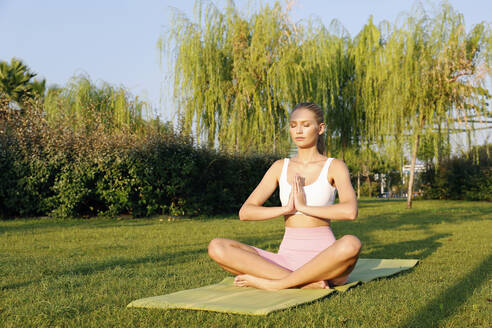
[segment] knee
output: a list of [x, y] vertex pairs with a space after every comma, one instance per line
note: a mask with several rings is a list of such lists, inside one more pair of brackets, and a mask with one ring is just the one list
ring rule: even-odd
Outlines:
[[208, 253], [211, 258], [217, 261], [222, 261], [225, 256], [225, 244], [223, 239], [219, 238], [214, 238], [216, 239], [211, 240], [208, 246]]
[[341, 242], [340, 247], [340, 251], [343, 255], [344, 257], [351, 258], [355, 258], [359, 255], [362, 245], [362, 244], [358, 238], [352, 235], [346, 235], [341, 238], [340, 239]]

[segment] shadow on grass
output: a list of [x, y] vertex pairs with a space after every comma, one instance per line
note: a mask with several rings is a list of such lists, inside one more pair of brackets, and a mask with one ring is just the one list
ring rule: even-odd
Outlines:
[[33, 219], [32, 222], [27, 222], [23, 219], [19, 219], [16, 221], [0, 221], [0, 234], [8, 232], [22, 232], [32, 230], [43, 230], [51, 228], [70, 227], [78, 226], [82, 224], [83, 220], [61, 220], [42, 218], [37, 219]]
[[487, 281], [490, 269], [492, 265], [492, 256], [490, 255], [472, 271], [465, 276], [456, 284], [448, 288], [430, 302], [423, 308], [405, 322], [401, 327], [435, 327], [440, 326], [440, 322], [453, 315], [458, 308], [467, 301], [474, 291]]
[[359, 199], [358, 202], [361, 203], [373, 203], [390, 202], [397, 202], [406, 203], [406, 198], [373, 198], [371, 199]]
[[335, 222], [335, 233], [339, 236], [346, 234], [353, 234], [360, 238], [363, 242], [370, 239], [371, 234], [375, 231], [413, 231], [422, 230], [426, 233], [432, 233], [432, 229], [434, 225], [443, 223], [448, 224], [452, 224], [475, 221], [483, 221], [487, 217], [492, 216], [492, 207], [487, 207], [473, 207], [473, 215], [464, 215], [462, 210], [466, 211], [465, 207], [452, 208], [412, 209], [407, 212], [393, 211], [389, 210], [373, 215], [364, 216], [359, 220], [342, 224]]
[[[119, 267], [132, 266], [140, 264], [151, 263], [155, 264], [160, 263], [165, 263], [165, 265], [174, 265], [187, 263], [196, 260], [198, 256], [207, 256], [207, 243], [198, 249], [168, 253], [151, 255], [137, 258], [115, 258], [104, 261], [92, 263], [84, 263], [62, 271], [46, 269], [42, 272], [43, 278], [52, 276], [57, 277], [65, 275], [88, 275], [112, 269]], [[273, 232], [269, 238], [246, 237], [241, 239], [244, 243], [250, 244], [257, 241], [261, 242], [260, 246], [266, 245], [279, 239]], [[0, 290], [6, 290], [20, 288], [35, 283], [39, 283], [41, 279], [29, 280], [31, 281], [18, 282], [4, 285], [0, 285]]]
[[195, 250], [175, 252], [171, 253], [151, 255], [137, 258], [118, 258], [96, 263], [88, 263], [77, 266], [71, 269], [60, 272], [46, 272], [47, 274], [60, 275], [74, 274], [75, 275], [85, 275], [125, 266], [132, 266], [140, 264], [150, 263], [154, 264], [164, 262], [168, 265], [173, 265], [186, 263], [192, 261], [199, 255], [205, 252], [203, 249], [195, 249]]
[[434, 253], [443, 243], [437, 241], [437, 240], [451, 236], [451, 234], [436, 234], [420, 240], [405, 241], [396, 243], [393, 243], [375, 246], [369, 253], [365, 253], [360, 257], [367, 258], [413, 258], [422, 260]]
[[[435, 225], [442, 224], [459, 224], [464, 222], [481, 221], [492, 213], [492, 207], [472, 207], [473, 214], [464, 215], [467, 211], [467, 206], [458, 206], [440, 207], [432, 207], [423, 209], [415, 208], [410, 210], [392, 209], [392, 204], [388, 207], [384, 204], [390, 203], [395, 204], [400, 203], [404, 207], [404, 201], [389, 200], [383, 201], [366, 201], [361, 203], [381, 204], [382, 208], [377, 215], [364, 215], [358, 220], [351, 222], [334, 222], [333, 229], [338, 239], [346, 234], [352, 234], [358, 237], [363, 244], [370, 244], [371, 248], [368, 253], [363, 252], [362, 257], [379, 258], [416, 258], [422, 260], [431, 255], [443, 244], [437, 240], [448, 237], [452, 237], [452, 233], [438, 233], [434, 231]], [[411, 240], [393, 243], [382, 242], [378, 243], [372, 242], [374, 232], [380, 231], [393, 232], [400, 234], [408, 232], [410, 240], [420, 235], [427, 237], [419, 240]]]
[[376, 215], [365, 216], [363, 222], [374, 229], [383, 228], [385, 229], [398, 228], [404, 225], [408, 225], [412, 226], [412, 229], [427, 229], [432, 225], [443, 223], [458, 223], [484, 220], [484, 217], [488, 217], [492, 216], [492, 207], [475, 207], [472, 215], [467, 215], [462, 212], [456, 210], [466, 210], [466, 208], [450, 208], [428, 209], [412, 209], [407, 212], [396, 212], [388, 211], [382, 212]]
[[[98, 221], [94, 220], [80, 219], [68, 219], [64, 220], [48, 218], [37, 218], [35, 219], [30, 219], [28, 223], [23, 219], [19, 219], [15, 221], [0, 221], [0, 234], [8, 232], [17, 232], [32, 231], [36, 230], [36, 233], [44, 233], [46, 229], [55, 228], [69, 228], [78, 226], [82, 227], [87, 225], [96, 226], [101, 226], [110, 223], [106, 220], [102, 219]], [[113, 224], [117, 221], [112, 221], [111, 224]]]
[[156, 215], [151, 217], [137, 218], [101, 217], [79, 218], [70, 218], [64, 219], [44, 217], [32, 218], [21, 218], [10, 220], [0, 220], [0, 235], [7, 232], [18, 232], [31, 231], [37, 233], [44, 233], [46, 229], [55, 228], [63, 228], [78, 227], [82, 229], [88, 229], [106, 227], [133, 227], [155, 225], [158, 220], [149, 222], [147, 220], [156, 219], [161, 219], [164, 221], [171, 219], [181, 222], [189, 221], [198, 222], [209, 222], [216, 219], [222, 220], [229, 219], [238, 219], [238, 213], [221, 214], [210, 216], [204, 215], [200, 215], [192, 217], [188, 216], [184, 216]]
[[0, 221], [0, 235], [4, 233], [11, 232], [17, 233], [20, 232], [30, 231], [37, 234], [44, 233], [49, 229], [56, 228], [68, 228], [77, 227], [81, 229], [89, 229], [109, 227], [113, 228], [116, 227], [135, 227], [155, 225], [155, 222], [139, 222], [140, 219], [129, 219], [99, 218], [82, 219], [78, 218], [62, 220], [58, 219], [42, 218], [37, 219], [30, 219], [31, 222], [27, 222], [22, 219], [17, 220], [20, 222], [4, 221]]
[[[193, 261], [199, 256], [208, 254], [207, 245], [203, 245], [206, 246], [193, 250], [181, 251], [169, 253], [152, 255], [138, 258], [118, 258], [107, 261], [96, 263], [89, 263], [78, 266], [72, 269], [61, 272], [53, 272], [54, 275], [77, 274], [81, 274], [85, 275], [100, 271], [104, 271], [110, 269], [120, 266], [131, 266], [146, 263], [154, 263], [165, 262], [166, 265], [172, 265], [181, 264]], [[277, 240], [276, 236], [273, 233], [268, 239], [262, 238], [261, 241], [267, 243], [273, 240]], [[246, 241], [252, 240], [246, 237]]]
[[[113, 269], [117, 267], [131, 266], [148, 263], [158, 263], [165, 262], [166, 265], [173, 265], [186, 263], [195, 260], [197, 256], [202, 255], [207, 251], [203, 249], [196, 249], [194, 250], [152, 255], [136, 258], [116, 258], [100, 262], [92, 263], [86, 263], [61, 271], [46, 269], [42, 272], [43, 278], [50, 277], [50, 276], [57, 277], [65, 275], [88, 275], [107, 270]], [[26, 281], [9, 284], [0, 286], [0, 290], [5, 290], [23, 287], [33, 283], [39, 283], [41, 279]]]
[[398, 204], [404, 207], [406, 203], [406, 200], [398, 199], [372, 199], [370, 200], [358, 200], [358, 203], [359, 209], [364, 208], [370, 208], [379, 206], [384, 205], [386, 206], [390, 204], [392, 205], [396, 205]]
[[27, 286], [35, 282], [39, 282], [39, 280], [34, 280], [32, 281], [27, 281], [16, 283], [9, 284], [2, 286], [0, 286], [0, 290], [6, 290], [19, 288]]

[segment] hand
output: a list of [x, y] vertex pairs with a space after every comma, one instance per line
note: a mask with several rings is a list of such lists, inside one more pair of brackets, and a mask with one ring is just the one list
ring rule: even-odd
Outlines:
[[304, 178], [296, 174], [294, 181], [294, 191], [294, 202], [295, 208], [299, 210], [303, 207], [306, 206], [306, 200], [305, 193], [303, 188], [304, 184]]
[[288, 202], [286, 206], [286, 211], [284, 214], [284, 215], [293, 214], [297, 211], [295, 207], [294, 200], [294, 188], [292, 188], [291, 193], [290, 193]]

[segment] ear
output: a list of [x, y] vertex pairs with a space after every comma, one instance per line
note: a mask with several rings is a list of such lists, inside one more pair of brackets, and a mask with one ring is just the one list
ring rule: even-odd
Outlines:
[[318, 134], [321, 135], [325, 132], [326, 128], [326, 126], [324, 122], [322, 122], [321, 124], [320, 122]]

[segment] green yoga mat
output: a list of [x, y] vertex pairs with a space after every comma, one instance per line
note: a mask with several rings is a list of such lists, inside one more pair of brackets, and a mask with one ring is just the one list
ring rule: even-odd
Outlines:
[[253, 315], [265, 315], [271, 312], [314, 301], [337, 291], [344, 292], [360, 283], [392, 275], [411, 268], [417, 264], [418, 260], [392, 259], [359, 259], [353, 271], [349, 277], [347, 284], [330, 289], [313, 289], [309, 290], [295, 289], [288, 289], [276, 291], [268, 291], [247, 287], [237, 287], [233, 285], [233, 277], [224, 278], [220, 283], [199, 288], [181, 291], [165, 295], [144, 298], [133, 301], [126, 307], [143, 308], [174, 309], [181, 309], [202, 310]]

